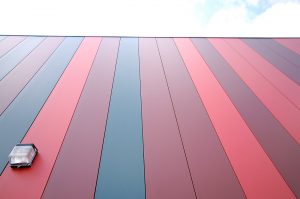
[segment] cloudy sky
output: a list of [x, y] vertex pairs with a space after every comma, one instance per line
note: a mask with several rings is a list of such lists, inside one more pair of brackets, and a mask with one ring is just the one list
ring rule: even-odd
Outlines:
[[0, 14], [0, 34], [22, 34], [45, 35], [88, 35], [111, 36], [226, 36], [238, 37], [240, 36], [263, 37], [300, 37], [300, 0], [63, 0], [8, 0], [6, 1], [1, 1]]

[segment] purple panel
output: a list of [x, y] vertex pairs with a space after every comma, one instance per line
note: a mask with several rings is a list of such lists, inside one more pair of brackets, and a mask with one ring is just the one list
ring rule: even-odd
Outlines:
[[102, 144], [105, 128], [111, 91], [119, 42], [119, 38], [104, 38], [101, 43], [89, 76], [81, 96], [70, 126], [61, 148], [42, 198], [84, 198], [86, 199], [94, 197], [94, 192], [96, 184], [99, 164], [101, 153]]
[[181, 133], [186, 154], [190, 167], [191, 173], [198, 198], [244, 198], [245, 196], [236, 176], [227, 157], [211, 122], [192, 81], [187, 71], [175, 44], [172, 39], [157, 39], [158, 44], [167, 80], [179, 127]]

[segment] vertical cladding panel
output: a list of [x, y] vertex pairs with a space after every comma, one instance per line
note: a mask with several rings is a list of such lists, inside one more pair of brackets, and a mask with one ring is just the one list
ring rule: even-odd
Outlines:
[[247, 61], [233, 50], [226, 42], [221, 39], [208, 39], [218, 51], [234, 70], [248, 86], [257, 96], [272, 113], [281, 123], [288, 131], [293, 138], [300, 144], [300, 113], [298, 109], [285, 97], [267, 81], [256, 71], [252, 67]]
[[[119, 38], [88, 38], [81, 42], [82, 38], [75, 37], [57, 38], [10, 36], [0, 37], [0, 198], [139, 198], [244, 198], [300, 198], [300, 150], [299, 75], [300, 39], [246, 39], [242, 40], [228, 39], [184, 39], [155, 39], [146, 38], [140, 39], [140, 46], [137, 38], [121, 39], [121, 44], [119, 49]], [[25, 137], [23, 142], [35, 142], [40, 152], [32, 167], [19, 170], [5, 169], [8, 152]]]
[[0, 117], [0, 138], [1, 142], [0, 149], [0, 172], [1, 174], [7, 162], [7, 156], [14, 145], [20, 142], [30, 127], [37, 115], [53, 89], [80, 44], [83, 38], [67, 38], [57, 49], [41, 69], [26, 86], [8, 108], [4, 111]]
[[140, 42], [139, 50], [140, 54], [142, 97], [144, 148], [146, 187], [146, 195], [148, 199], [161, 199], [170, 198], [175, 199], [190, 198], [188, 199], [196, 198], [189, 170], [176, 121], [172, 104], [162, 66], [156, 42], [154, 38], [142, 38]]
[[17, 37], [12, 36], [8, 36], [10, 37], [7, 37], [0, 42], [0, 58], [10, 51], [10, 50], [24, 40], [27, 37], [15, 36]]
[[9, 198], [13, 199], [18, 198], [40, 198], [43, 192], [60, 148], [79, 99], [99, 45], [101, 38], [85, 38], [79, 48], [51, 94], [28, 132], [22, 142], [23, 143], [34, 143], [39, 150], [39, 155], [36, 157], [35, 162], [29, 170], [19, 170], [15, 171], [9, 168], [4, 171], [0, 179], [0, 195], [4, 198]]
[[214, 77], [205, 62], [195, 48], [190, 40], [182, 38], [183, 39], [175, 39], [177, 45], [187, 67], [197, 89], [212, 121], [227, 154], [243, 188], [247, 197], [250, 198], [295, 198], [295, 197], [257, 141], [248, 127], [222, 88], [222, 87]]
[[138, 47], [138, 38], [122, 38], [120, 44], [115, 75], [106, 129], [102, 152], [97, 184], [95, 198], [123, 198], [138, 199], [145, 198], [144, 170], [143, 153], [142, 130], [141, 107], [140, 89]]
[[20, 62], [38, 46], [45, 38], [43, 37], [29, 37], [20, 44], [13, 49], [5, 55], [4, 56], [0, 58], [0, 80], [1, 80]]
[[300, 68], [299, 68], [292, 63], [275, 53], [267, 48], [267, 46], [262, 43], [261, 43], [259, 39], [243, 39], [248, 45], [256, 51], [258, 52], [269, 61], [272, 65], [276, 66], [279, 70], [285, 74], [299, 85], [300, 85]]
[[277, 42], [283, 46], [293, 51], [299, 55], [300, 55], [300, 39], [273, 39]]
[[287, 48], [286, 48], [275, 41], [271, 39], [260, 39], [261, 43], [263, 44], [276, 53], [280, 56], [281, 56], [295, 65], [299, 68], [300, 68], [300, 55], [299, 55], [291, 50], [290, 50]]
[[61, 43], [63, 40], [63, 38], [57, 38], [48, 38], [42, 42], [42, 44], [37, 47], [35, 51], [34, 51], [29, 55], [3, 79], [0, 82], [0, 93], [5, 93], [5, 95], [0, 98], [0, 116], [4, 110], [5, 110], [18, 94], [32, 78], [48, 59]]
[[[193, 39], [193, 42], [198, 50], [201, 54], [211, 70], [224, 89], [243, 118], [266, 152], [285, 179], [296, 195], [300, 198], [300, 173], [298, 171], [300, 167], [300, 150], [299, 146], [295, 141], [288, 133], [284, 127], [282, 127], [272, 114], [240, 78], [221, 56], [208, 40], [204, 39]], [[240, 52], [245, 50], [242, 47]]]
[[119, 42], [119, 38], [103, 38], [86, 84], [75, 112], [70, 126], [67, 133], [47, 185], [43, 194], [43, 198], [62, 198], [83, 199], [93, 198], [96, 184], [102, 145], [111, 91], [115, 68]]
[[166, 75], [166, 76], [175, 110], [187, 157], [190, 167], [193, 181], [195, 186], [195, 190], [198, 198], [244, 198], [245, 196], [228, 159], [226, 154], [212, 125], [210, 120], [184, 64], [173, 40], [164, 38], [165, 39], [158, 39], [158, 45]]
[[291, 80], [285, 75], [282, 73], [275, 67], [267, 61], [259, 54], [239, 39], [224, 39], [224, 41], [230, 45], [234, 50], [235, 48], [236, 53], [239, 54], [250, 63], [253, 68], [259, 73], [277, 89], [286, 97], [288, 98], [290, 102], [294, 104], [299, 110], [300, 108], [300, 88], [296, 83]]

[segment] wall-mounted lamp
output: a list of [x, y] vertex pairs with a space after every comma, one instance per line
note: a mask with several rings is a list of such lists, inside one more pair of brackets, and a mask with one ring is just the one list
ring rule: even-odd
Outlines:
[[13, 149], [9, 155], [9, 165], [12, 167], [18, 167], [16, 168], [23, 167], [29, 167], [31, 166], [34, 159], [38, 152], [38, 151], [34, 144], [17, 144]]

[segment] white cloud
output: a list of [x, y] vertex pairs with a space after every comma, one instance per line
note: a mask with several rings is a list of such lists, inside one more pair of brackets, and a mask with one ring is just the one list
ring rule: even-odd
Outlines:
[[277, 36], [300, 36], [300, 32], [297, 25], [300, 20], [300, 1], [292, 0], [288, 3], [282, 0], [268, 0], [268, 4], [275, 4], [267, 10], [254, 18], [249, 19], [249, 12], [246, 5], [257, 6], [263, 0], [225, 0], [226, 6], [216, 11], [206, 24], [202, 20], [203, 15], [199, 15], [199, 10], [195, 9], [196, 5], [204, 5], [207, 0], [83, 0], [75, 0], [71, 1], [63, 0], [11, 0], [9, 1], [2, 1], [0, 9], [0, 34], [15, 34], [56, 35], [94, 35], [127, 36], [268, 36], [272, 37]]
[[198, 33], [200, 29], [194, 11], [194, 5], [197, 0], [168, 0], [164, 1], [156, 0], [101, 0], [70, 1], [54, 0], [50, 1], [26, 0], [5, 1], [0, 11], [1, 34], [34, 34], [67, 35], [139, 35], [143, 36], [166, 35], [186, 35]]
[[255, 18], [249, 25], [250, 30], [247, 31], [252, 31], [252, 35], [256, 36], [260, 36], [267, 37], [267, 36], [278, 37], [282, 36], [299, 37], [300, 35], [300, 28], [299, 24], [300, 20], [300, 3], [278, 3], [273, 6], [260, 15]]
[[257, 6], [260, 0], [246, 0], [247, 3], [254, 6]]
[[296, 2], [280, 3], [280, 2], [275, 4], [269, 8], [264, 12], [254, 18], [250, 20], [249, 15], [248, 17], [249, 12], [246, 7], [241, 5], [220, 10], [212, 17], [205, 28], [203, 33], [207, 36], [228, 36], [261, 37], [300, 37], [300, 26], [298, 25], [300, 20], [300, 4]]
[[237, 35], [246, 34], [247, 22], [246, 24], [247, 17], [247, 13], [246, 8], [242, 6], [237, 6], [239, 7], [234, 7], [226, 9], [221, 10], [214, 15], [209, 21], [207, 25], [203, 31], [203, 34], [211, 36], [230, 36]]

